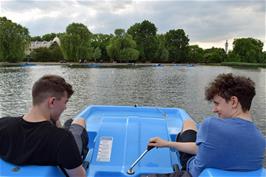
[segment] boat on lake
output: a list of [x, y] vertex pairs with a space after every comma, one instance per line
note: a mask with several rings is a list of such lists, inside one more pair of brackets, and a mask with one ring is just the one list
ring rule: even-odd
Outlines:
[[[87, 107], [78, 114], [75, 118], [82, 117], [86, 119], [86, 128], [89, 138], [89, 152], [84, 160], [89, 164], [86, 170], [87, 177], [143, 177], [152, 174], [161, 174], [172, 173], [176, 170], [181, 167], [179, 157], [179, 153], [173, 149], [169, 148], [153, 148], [140, 158], [147, 148], [147, 144], [150, 138], [156, 136], [173, 141], [175, 141], [177, 134], [181, 131], [184, 119], [192, 119], [187, 112], [180, 108], [145, 107], [133, 106], [108, 106], [95, 105]], [[31, 177], [65, 177], [64, 173], [58, 167], [50, 166], [18, 166], [6, 162], [0, 159], [0, 177], [20, 177], [24, 176]], [[230, 177], [228, 176], [246, 177], [250, 176], [255, 177], [266, 177], [265, 167], [255, 171], [244, 172], [232, 171], [223, 171], [223, 170], [207, 168], [200, 175], [200, 177]]]
[[36, 66], [36, 64], [30, 63], [24, 63], [19, 65], [21, 66], [19, 67], [29, 67]]

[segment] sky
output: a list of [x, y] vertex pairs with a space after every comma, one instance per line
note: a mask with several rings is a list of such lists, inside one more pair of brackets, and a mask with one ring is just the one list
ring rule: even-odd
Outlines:
[[[29, 30], [31, 36], [41, 36], [48, 33], [52, 33], [64, 32], [67, 26], [72, 23], [81, 23], [87, 26], [92, 33], [100, 33], [109, 34], [114, 33], [115, 29], [120, 28], [127, 29], [136, 23], [140, 23], [144, 20], [148, 20], [154, 24], [157, 28], [157, 34], [165, 33], [173, 29], [183, 29], [188, 36], [190, 40], [189, 44], [192, 45], [196, 44], [203, 48], [220, 47], [224, 48], [227, 39], [229, 44], [229, 49], [232, 49], [233, 39], [250, 37], [258, 39], [265, 43], [266, 1], [262, 0], [144, 0], [50, 0], [0, 0], [0, 17], [4, 16], [13, 21], [25, 27]], [[265, 52], [266, 46], [263, 47]]]

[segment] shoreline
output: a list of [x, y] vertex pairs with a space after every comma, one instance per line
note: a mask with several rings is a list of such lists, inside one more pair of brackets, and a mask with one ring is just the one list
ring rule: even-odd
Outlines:
[[199, 65], [206, 66], [221, 66], [240, 67], [245, 67], [250, 68], [248, 67], [257, 68], [266, 68], [266, 63], [250, 63], [232, 62], [212, 63], [106, 63], [101, 63], [89, 62], [85, 63], [71, 62], [62, 63], [58, 62], [22, 62], [16, 63], [0, 62], [0, 67], [26, 67], [38, 65], [43, 66], [49, 66], [58, 65], [76, 68], [80, 67], [89, 68], [98, 68], [125, 67], [148, 67], [153, 66], [151, 67], [171, 66], [186, 66], [191, 67]]
[[1, 66], [8, 67], [12, 67], [27, 66], [44, 65], [42, 66], [57, 65], [73, 67], [83, 67], [81, 66], [87, 67], [91, 66], [92, 67], [117, 67], [122, 66], [120, 67], [125, 67], [130, 66], [128, 67], [134, 66], [138, 67], [151, 66], [190, 66], [199, 65], [201, 64], [177, 63], [101, 63], [89, 62], [85, 63], [69, 62], [64, 63], [54, 62], [22, 62], [16, 63], [0, 62], [0, 68]]

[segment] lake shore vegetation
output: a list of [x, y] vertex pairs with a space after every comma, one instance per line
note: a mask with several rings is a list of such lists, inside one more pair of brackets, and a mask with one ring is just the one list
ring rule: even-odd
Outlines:
[[[266, 51], [263, 51], [263, 42], [257, 39], [251, 37], [239, 38], [234, 39], [233, 44], [233, 49], [229, 51], [225, 51], [225, 49], [213, 47], [208, 49], [204, 49], [197, 45], [189, 45], [189, 35], [182, 29], [171, 29], [164, 34], [158, 34], [156, 25], [147, 20], [132, 25], [127, 30], [119, 28], [115, 30], [113, 34], [94, 34], [88, 29], [86, 25], [79, 23], [72, 23], [67, 26], [65, 32], [61, 33], [52, 33], [41, 36], [30, 36], [27, 28], [13, 22], [5, 17], [0, 17], [0, 62], [16, 63], [19, 62], [66, 62], [85, 63], [89, 62], [100, 63], [188, 63], [211, 64], [218, 63], [222, 65], [233, 66], [260, 66], [265, 67], [266, 61]], [[30, 47], [31, 42], [36, 41], [51, 41], [57, 36], [60, 40], [60, 44], [55, 42], [48, 47], [44, 47], [36, 48], [28, 52], [26, 52]]]

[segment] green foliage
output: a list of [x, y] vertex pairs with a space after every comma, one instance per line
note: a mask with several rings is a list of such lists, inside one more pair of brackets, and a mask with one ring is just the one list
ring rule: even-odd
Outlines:
[[92, 59], [93, 58], [96, 63], [97, 60], [98, 59], [101, 57], [102, 54], [101, 51], [102, 50], [98, 47], [94, 49], [93, 55]]
[[125, 48], [121, 50], [120, 55], [121, 60], [127, 62], [134, 62], [138, 59], [139, 55], [139, 53], [136, 49], [132, 48]]
[[66, 33], [60, 35], [61, 47], [63, 52], [64, 58], [68, 60], [69, 61], [73, 61], [77, 62], [81, 59], [86, 59], [90, 60], [92, 55], [91, 44], [92, 35], [91, 33], [85, 25], [78, 23], [73, 23], [69, 25], [68, 25], [66, 29]]
[[31, 41], [43, 41], [41, 36], [33, 36], [35, 37], [31, 37]]
[[31, 53], [30, 55], [32, 59], [30, 60], [33, 62], [48, 62], [51, 58], [51, 53], [49, 49], [45, 47], [39, 47], [41, 48], [34, 49]]
[[31, 37], [31, 41], [51, 41], [57, 36], [59, 36], [63, 34], [61, 33], [49, 33], [47, 34], [46, 34], [42, 36], [35, 36]]
[[236, 53], [232, 51], [229, 51], [229, 52], [225, 61], [228, 62], [240, 62], [241, 60], [240, 56]]
[[56, 36], [56, 34], [54, 33], [49, 33], [51, 34], [46, 34], [42, 36], [42, 40], [45, 41], [52, 41]]
[[33, 50], [30, 55], [32, 63], [33, 62], [57, 62], [63, 59], [63, 55], [60, 48], [57, 44], [58, 43], [55, 43], [51, 45], [50, 48], [43, 47], [39, 48]]
[[139, 52], [135, 49], [136, 47], [136, 43], [132, 38], [132, 36], [126, 33], [125, 32], [123, 29], [116, 29], [115, 32], [115, 36], [111, 39], [109, 44], [106, 49], [107, 49], [107, 53], [109, 57], [117, 61], [124, 62], [134, 61], [138, 59], [139, 55]]
[[158, 48], [156, 52], [155, 59], [154, 57], [153, 62], [168, 62], [169, 53], [165, 46], [165, 36], [163, 34], [155, 36], [157, 37], [158, 45], [159, 43]]
[[14, 23], [10, 20], [9, 20], [5, 17], [0, 17], [0, 61], [12, 62], [16, 62], [21, 61], [25, 56], [25, 51], [29, 44], [30, 40], [28, 29], [25, 28], [18, 24]]
[[266, 63], [266, 51], [264, 51], [262, 55], [262, 59], [261, 59], [260, 63]]
[[41, 36], [30, 37], [27, 29], [18, 24], [12, 22], [5, 17], [0, 17], [0, 61], [15, 62], [21, 61], [25, 56], [25, 51], [29, 46], [29, 41], [51, 41], [57, 36], [60, 38], [61, 46], [53, 45], [49, 48], [42, 48], [34, 50], [31, 54], [33, 61], [58, 61], [63, 58], [69, 61], [77, 62], [81, 60], [105, 61], [107, 62], [115, 60], [122, 62], [136, 61], [147, 62], [191, 62], [195, 63], [200, 62], [212, 63], [229, 62], [266, 63], [266, 53], [262, 51], [264, 43], [257, 39], [251, 38], [245, 38], [235, 39], [233, 43], [233, 50], [226, 55], [224, 50], [220, 48], [213, 48], [204, 50], [197, 45], [189, 46], [189, 39], [183, 29], [170, 30], [165, 34], [156, 35], [157, 29], [154, 24], [147, 20], [140, 23], [136, 23], [129, 28], [126, 33], [124, 29], [116, 29], [114, 35], [102, 34], [92, 34], [85, 25], [78, 23], [73, 23], [67, 26], [65, 33], [52, 33]]
[[158, 40], [156, 39], [156, 35], [157, 29], [155, 25], [147, 20], [145, 20], [141, 23], [137, 23], [130, 27], [127, 31], [127, 33], [131, 35], [136, 42], [138, 51], [140, 52], [140, 60], [144, 62], [145, 61], [153, 61], [156, 56], [156, 52], [158, 48]]
[[114, 34], [118, 37], [122, 37], [125, 36], [125, 30], [123, 29], [115, 29], [115, 30]]
[[259, 40], [252, 38], [241, 38], [239, 39], [235, 39], [233, 43], [233, 53], [238, 56], [240, 57], [240, 61], [243, 62], [245, 62], [254, 63], [263, 61], [263, 51], [262, 53], [263, 47], [263, 43]]
[[110, 60], [118, 60], [119, 58], [120, 46], [120, 42], [118, 38], [117, 37], [113, 37], [110, 42], [110, 43], [106, 48], [108, 56], [112, 59]]
[[158, 55], [159, 53], [158, 57], [157, 55], [158, 61], [154, 60], [152, 61], [159, 62], [167, 62], [168, 61], [169, 53], [167, 49], [165, 48], [160, 48], [158, 51]]
[[220, 48], [216, 48], [212, 47], [213, 48], [207, 49], [203, 52], [205, 53], [204, 56], [204, 62], [209, 63], [218, 63], [223, 62], [226, 58], [226, 54], [224, 50], [225, 49]]
[[51, 55], [51, 60], [49, 61], [59, 62], [59, 61], [64, 59], [64, 57], [60, 47], [57, 43], [53, 43], [49, 48]]
[[94, 36], [93, 34], [92, 40], [92, 44], [91, 42], [92, 47], [96, 48], [98, 47], [101, 51], [101, 55], [99, 59], [101, 59], [103, 61], [110, 61], [110, 57], [108, 56], [106, 48], [110, 41], [113, 36], [114, 35], [100, 34], [95, 34]]
[[204, 60], [203, 61], [204, 55], [204, 50], [197, 45], [191, 45], [190, 47], [189, 45], [188, 55], [188, 59], [187, 61], [191, 63], [203, 62]]
[[186, 61], [188, 54], [189, 49], [188, 47], [189, 43], [189, 39], [187, 35], [185, 33], [183, 29], [178, 29], [176, 30], [172, 30], [168, 31], [165, 35], [166, 45], [166, 47], [169, 52], [169, 57], [171, 62], [182, 62]]

